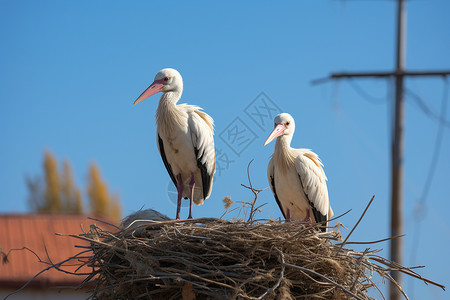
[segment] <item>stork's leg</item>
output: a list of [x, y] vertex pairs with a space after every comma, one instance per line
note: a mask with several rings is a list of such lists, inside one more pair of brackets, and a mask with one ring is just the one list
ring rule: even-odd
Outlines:
[[194, 175], [195, 174], [191, 173], [190, 188], [190, 203], [189, 214], [188, 219], [192, 219], [193, 218], [192, 215], [193, 202], [194, 194], [194, 188], [195, 184]]
[[291, 218], [291, 216], [290, 209], [287, 209], [286, 217], [285, 220], [286, 222], [290, 222]]
[[304, 223], [312, 225], [312, 220], [310, 216], [310, 210], [309, 208], [306, 212], [306, 216], [302, 222], [304, 222]]
[[180, 213], [181, 203], [183, 191], [184, 185], [183, 187], [183, 182], [181, 176], [181, 174], [178, 174], [177, 177], [177, 189], [178, 193], [177, 204], [176, 218], [177, 220], [180, 219]]

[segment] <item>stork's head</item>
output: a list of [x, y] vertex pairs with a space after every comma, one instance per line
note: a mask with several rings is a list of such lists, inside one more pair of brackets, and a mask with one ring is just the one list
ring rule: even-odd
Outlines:
[[280, 136], [292, 136], [295, 130], [295, 123], [293, 118], [290, 114], [286, 113], [279, 113], [274, 119], [274, 129], [271, 133], [267, 139], [264, 144], [264, 146], [270, 143], [271, 141]]
[[170, 92], [177, 92], [181, 94], [183, 87], [183, 83], [182, 78], [178, 71], [174, 69], [170, 68], [165, 68], [167, 69], [163, 69], [156, 74], [154, 81], [135, 101], [134, 104], [136, 104], [157, 93], [162, 91], [163, 93]]

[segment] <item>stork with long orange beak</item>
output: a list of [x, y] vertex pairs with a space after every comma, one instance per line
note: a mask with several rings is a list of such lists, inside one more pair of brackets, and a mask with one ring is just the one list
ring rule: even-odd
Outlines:
[[[319, 223], [324, 222], [327, 227], [328, 221], [334, 214], [330, 206], [326, 181], [327, 179], [323, 170], [323, 165], [319, 158], [315, 153], [308, 149], [296, 149], [289, 147], [295, 130], [295, 122], [291, 115], [285, 113], [281, 113], [274, 118], [275, 125], [274, 129], [265, 142], [264, 146], [268, 144], [276, 138], [275, 149], [271, 159], [268, 165], [267, 175], [272, 192], [283, 215], [287, 221], [292, 220], [299, 220], [304, 222]], [[326, 232], [326, 226], [322, 229]]]
[[181, 198], [190, 198], [189, 218], [192, 218], [192, 209], [193, 203], [200, 205], [210, 196], [215, 172], [215, 154], [213, 134], [213, 119], [197, 106], [177, 103], [181, 97], [183, 89], [183, 83], [181, 75], [174, 69], [168, 68], [160, 71], [156, 74], [154, 82], [134, 101], [134, 105], [159, 92], [163, 92], [156, 112], [157, 134], [157, 145], [164, 164], [178, 192], [177, 203], [176, 219], [180, 219]]

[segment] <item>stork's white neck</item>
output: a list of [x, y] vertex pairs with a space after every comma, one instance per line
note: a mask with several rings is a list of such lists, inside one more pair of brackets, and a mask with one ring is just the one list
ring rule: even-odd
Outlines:
[[275, 150], [275, 151], [280, 150], [284, 150], [290, 148], [291, 141], [292, 139], [292, 135], [281, 135], [276, 139]]
[[172, 91], [164, 92], [160, 99], [160, 103], [165, 102], [168, 104], [176, 104], [180, 99], [182, 94], [182, 90], [174, 90]]
[[181, 124], [182, 114], [180, 110], [176, 105], [181, 97], [181, 91], [170, 91], [166, 92], [161, 96], [158, 107], [156, 111], [156, 121], [158, 129], [161, 133], [166, 134], [172, 131], [174, 124]]
[[290, 145], [292, 139], [292, 135], [282, 135], [276, 139], [274, 154], [273, 156], [275, 161], [276, 165], [280, 166], [281, 168], [285, 170], [294, 164], [295, 160], [295, 156]]
[[169, 111], [176, 110], [176, 105], [179, 100], [181, 97], [181, 92], [175, 91], [168, 91], [170, 92], [165, 92], [161, 97], [159, 103], [156, 114], [158, 121], [158, 116], [164, 115], [168, 113]]

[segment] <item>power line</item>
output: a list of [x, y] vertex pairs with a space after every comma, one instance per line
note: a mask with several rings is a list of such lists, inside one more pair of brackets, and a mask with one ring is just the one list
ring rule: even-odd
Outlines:
[[419, 107], [423, 112], [425, 114], [432, 119], [436, 120], [437, 121], [443, 125], [449, 128], [450, 128], [450, 121], [446, 120], [446, 115], [443, 115], [439, 116], [428, 107], [426, 103], [422, 99], [422, 98], [410, 90], [409, 89], [405, 89], [406, 94], [407, 94], [416, 102]]
[[[433, 154], [431, 157], [431, 162], [420, 199], [416, 203], [414, 210], [415, 227], [412, 238], [411, 256], [410, 260], [411, 264], [415, 264], [419, 246], [421, 223], [426, 215], [426, 202], [428, 198], [428, 195], [435, 172], [439, 158], [444, 131], [444, 126], [446, 126], [445, 122], [440, 122], [437, 131]], [[444, 84], [443, 95], [441, 105], [441, 113], [440, 118], [441, 120], [445, 119], [447, 112], [449, 89], [449, 83], [445, 79]], [[414, 284], [410, 287], [411, 293], [411, 299], [414, 299]]]
[[348, 82], [357, 93], [364, 99], [373, 104], [379, 105], [381, 104], [385, 104], [386, 102], [386, 98], [384, 97], [375, 97], [365, 92], [352, 78], [348, 78]]
[[443, 136], [444, 130], [444, 126], [448, 126], [449, 124], [442, 121], [445, 120], [447, 108], [448, 100], [448, 82], [446, 79], [444, 82], [444, 92], [441, 104], [441, 114], [440, 121], [437, 134], [433, 156], [428, 175], [424, 188], [421, 199], [422, 202], [425, 202], [435, 171], [437, 164], [440, 152]]

